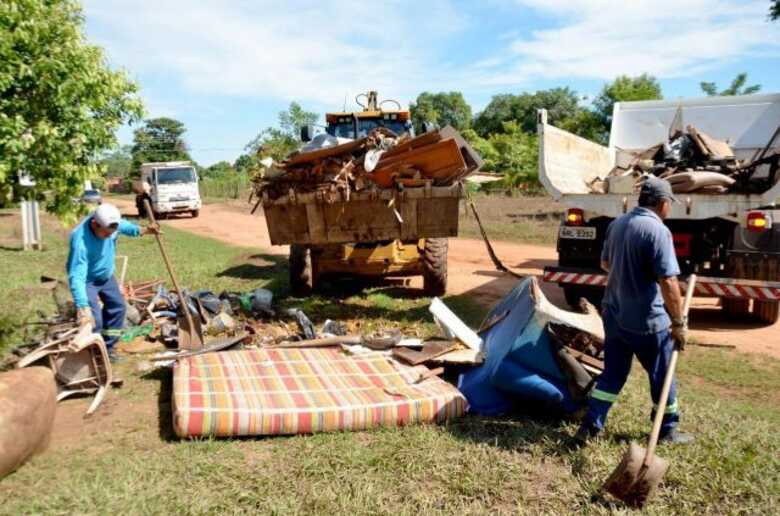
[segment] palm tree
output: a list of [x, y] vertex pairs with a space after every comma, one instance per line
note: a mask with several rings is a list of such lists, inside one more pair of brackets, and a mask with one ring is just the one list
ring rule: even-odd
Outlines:
[[744, 87], [747, 81], [747, 73], [744, 72], [737, 75], [728, 88], [718, 93], [716, 85], [714, 82], [701, 82], [700, 85], [701, 89], [709, 96], [723, 96], [748, 95], [756, 93], [761, 89], [761, 85], [756, 84], [748, 87]]

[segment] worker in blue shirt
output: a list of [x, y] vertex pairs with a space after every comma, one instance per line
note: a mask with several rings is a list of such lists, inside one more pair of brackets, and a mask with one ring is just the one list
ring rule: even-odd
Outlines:
[[111, 358], [115, 361], [113, 347], [121, 335], [126, 311], [125, 301], [114, 276], [115, 248], [119, 234], [134, 237], [159, 232], [158, 226], [152, 225], [143, 230], [138, 226], [122, 219], [119, 211], [115, 206], [108, 204], [101, 204], [95, 211], [80, 222], [70, 234], [70, 245], [67, 267], [68, 280], [72, 296], [77, 309], [79, 327], [90, 325], [95, 333], [102, 333]]
[[[610, 409], [628, 378], [634, 354], [649, 376], [652, 401], [657, 405], [675, 342], [682, 349], [687, 341], [687, 320], [683, 315], [683, 304], [677, 277], [680, 272], [673, 245], [672, 234], [662, 221], [670, 214], [672, 202], [677, 202], [667, 181], [651, 176], [642, 183], [637, 208], [610, 223], [601, 258], [601, 267], [609, 273], [603, 305], [603, 322], [605, 330], [604, 353], [604, 369], [589, 397], [587, 414], [574, 439], [583, 444], [603, 430]], [[673, 382], [666, 407], [654, 407], [653, 412], [659, 409], [665, 411], [659, 442], [686, 443], [692, 441], [694, 436], [677, 432], [679, 413], [675, 386]]]

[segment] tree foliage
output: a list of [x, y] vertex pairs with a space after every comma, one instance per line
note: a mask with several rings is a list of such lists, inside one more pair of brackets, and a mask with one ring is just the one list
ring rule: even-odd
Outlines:
[[494, 96], [486, 108], [475, 117], [474, 124], [475, 131], [483, 137], [504, 131], [506, 122], [515, 121], [522, 131], [535, 132], [537, 121], [537, 110], [543, 108], [548, 110], [548, 122], [557, 125], [565, 120], [576, 116], [581, 110], [576, 92], [568, 87], [537, 91], [533, 93], [523, 93], [518, 95], [508, 94], [502, 94]]
[[100, 165], [104, 167], [106, 176], [114, 178], [129, 178], [132, 172], [132, 161], [131, 146], [123, 145], [108, 151], [104, 152], [98, 161]]
[[538, 182], [538, 139], [535, 133], [523, 131], [520, 125], [515, 121], [505, 122], [500, 133], [494, 133], [483, 139], [473, 130], [468, 130], [463, 133], [464, 136], [481, 156], [485, 163], [481, 170], [487, 172], [502, 173], [505, 186], [511, 188], [527, 186]]
[[315, 124], [320, 117], [317, 113], [305, 111], [297, 102], [291, 102], [289, 109], [278, 114], [279, 127], [270, 127], [263, 130], [252, 140], [245, 147], [249, 154], [259, 159], [267, 156], [271, 156], [274, 160], [281, 161], [300, 146], [300, 127]]
[[612, 82], [604, 85], [600, 93], [593, 102], [594, 111], [601, 123], [603, 132], [601, 140], [605, 143], [611, 125], [613, 109], [616, 102], [662, 99], [662, 92], [661, 87], [656, 78], [648, 74], [643, 74], [636, 77], [624, 75], [618, 77]]
[[750, 86], [746, 86], [748, 75], [744, 72], [739, 74], [734, 78], [729, 87], [719, 92], [715, 82], [701, 82], [700, 86], [703, 92], [710, 96], [723, 96], [746, 95], [757, 93], [761, 89], [761, 85], [755, 84]]
[[221, 161], [211, 165], [203, 170], [201, 176], [205, 179], [214, 179], [212, 180], [227, 179], [236, 176], [236, 171], [230, 163], [226, 161]]
[[183, 135], [186, 131], [184, 124], [176, 119], [164, 117], [145, 120], [143, 126], [138, 128], [134, 132], [134, 139], [132, 148], [133, 166], [134, 173], [138, 173], [141, 164], [147, 162], [180, 161], [191, 161]]
[[[87, 42], [84, 35], [84, 18], [78, 3], [73, 0], [16, 0], [0, 2], [0, 198], [13, 201], [25, 196], [33, 196], [43, 203], [48, 211], [62, 217], [73, 216], [79, 208], [71, 200], [80, 194], [85, 180], [101, 176], [102, 168], [96, 158], [99, 153], [116, 145], [115, 131], [121, 124], [141, 119], [143, 108], [137, 93], [137, 87], [123, 72], [111, 70], [101, 49]], [[19, 186], [19, 175], [27, 173], [37, 184], [29, 191]]]
[[769, 16], [771, 20], [775, 21], [780, 20], [780, 0], [772, 0], [771, 3]]
[[418, 95], [416, 102], [410, 104], [411, 119], [418, 134], [423, 131], [423, 123], [428, 122], [437, 123], [441, 128], [449, 124], [461, 132], [471, 127], [472, 110], [460, 91], [434, 93], [424, 92]]

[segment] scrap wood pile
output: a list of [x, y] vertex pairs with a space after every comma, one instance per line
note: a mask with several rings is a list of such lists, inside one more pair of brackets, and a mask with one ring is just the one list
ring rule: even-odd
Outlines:
[[282, 162], [273, 164], [256, 177], [253, 194], [260, 200], [274, 200], [288, 195], [313, 192], [320, 194], [326, 201], [349, 200], [351, 192], [373, 191], [394, 188], [453, 185], [481, 166], [482, 161], [457, 131], [448, 126], [442, 129], [428, 132], [414, 138], [406, 134], [399, 136], [385, 128], [376, 128], [363, 138], [352, 140], [338, 139], [326, 134], [318, 135], [306, 148]]
[[[719, 194], [728, 193], [762, 193], [775, 184], [780, 160], [780, 153], [769, 153], [777, 136], [777, 132], [762, 150], [749, 159], [739, 160], [728, 142], [714, 138], [689, 124], [684, 130], [674, 130], [668, 140], [653, 146], [643, 151], [630, 153], [633, 157], [626, 166], [615, 166], [605, 180], [597, 178], [589, 185], [597, 193], [630, 193], [637, 190], [643, 176], [652, 175], [669, 181], [675, 193]], [[755, 173], [765, 165], [766, 173]]]

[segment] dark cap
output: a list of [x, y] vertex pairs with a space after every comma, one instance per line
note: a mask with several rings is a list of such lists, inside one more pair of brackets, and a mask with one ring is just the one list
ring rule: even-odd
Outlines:
[[678, 204], [679, 202], [673, 194], [671, 184], [667, 181], [654, 176], [648, 176], [641, 181], [640, 197], [645, 196], [657, 199], [667, 199]]

